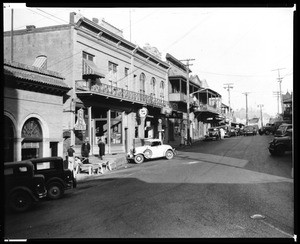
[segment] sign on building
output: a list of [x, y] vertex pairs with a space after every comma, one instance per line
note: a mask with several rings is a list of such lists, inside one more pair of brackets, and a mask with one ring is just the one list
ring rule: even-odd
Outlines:
[[86, 124], [84, 120], [84, 112], [82, 108], [80, 108], [77, 113], [77, 120], [74, 126], [74, 129], [77, 130], [86, 130]]

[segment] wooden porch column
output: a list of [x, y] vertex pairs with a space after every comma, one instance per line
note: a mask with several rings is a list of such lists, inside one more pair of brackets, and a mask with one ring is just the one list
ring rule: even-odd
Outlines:
[[108, 110], [107, 113], [107, 136], [108, 134], [107, 142], [108, 150], [108, 154], [111, 154], [111, 110]]

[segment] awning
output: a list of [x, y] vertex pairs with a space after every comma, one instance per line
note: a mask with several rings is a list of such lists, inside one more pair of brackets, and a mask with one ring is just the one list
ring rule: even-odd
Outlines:
[[98, 67], [95, 64], [95, 63], [89, 60], [83, 59], [83, 76], [87, 78], [91, 77], [100, 78], [104, 78], [105, 76], [100, 72]]

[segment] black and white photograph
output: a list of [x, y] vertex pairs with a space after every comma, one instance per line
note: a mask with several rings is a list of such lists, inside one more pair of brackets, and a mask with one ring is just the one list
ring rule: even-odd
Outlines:
[[295, 209], [295, 136], [293, 130], [294, 120], [294, 78], [296, 36], [296, 5], [288, 2], [282, 5], [238, 6], [162, 6], [71, 6], [36, 6], [25, 3], [3, 3], [3, 160], [3, 205], [4, 217], [1, 231], [4, 241], [103, 239], [122, 238], [165, 239], [226, 239], [231, 238], [297, 241]]

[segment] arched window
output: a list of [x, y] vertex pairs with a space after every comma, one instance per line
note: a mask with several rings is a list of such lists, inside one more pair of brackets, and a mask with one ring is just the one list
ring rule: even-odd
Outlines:
[[22, 160], [33, 158], [42, 157], [42, 145], [43, 137], [42, 130], [40, 124], [36, 118], [31, 118], [26, 121], [22, 129], [22, 131], [21, 135], [23, 139], [22, 142]]
[[140, 76], [140, 92], [141, 94], [145, 94], [145, 80], [146, 78], [144, 73], [141, 73]]
[[160, 98], [163, 99], [164, 99], [164, 88], [165, 86], [164, 81], [161, 81], [160, 84]]
[[151, 86], [151, 96], [155, 97], [155, 87], [156, 81], [154, 77], [152, 77], [151, 80], [150, 84]]

